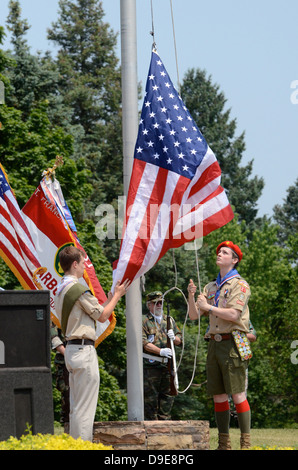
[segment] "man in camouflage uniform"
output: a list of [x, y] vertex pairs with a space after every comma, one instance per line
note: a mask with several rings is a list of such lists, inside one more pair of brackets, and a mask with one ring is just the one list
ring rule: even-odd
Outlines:
[[69, 412], [70, 408], [69, 395], [69, 374], [65, 364], [64, 355], [65, 350], [65, 346], [62, 335], [61, 330], [56, 327], [54, 323], [52, 323], [51, 330], [51, 336], [52, 350], [56, 352], [54, 361], [55, 369], [54, 378], [55, 376], [57, 390], [61, 392], [61, 415], [60, 420], [61, 424], [69, 423]]
[[173, 340], [175, 345], [181, 345], [181, 333], [172, 318], [172, 329], [167, 330], [167, 319], [163, 312], [163, 297], [161, 292], [154, 292], [147, 295], [147, 305], [149, 312], [143, 316], [142, 324], [143, 338], [143, 350], [146, 355], [152, 356], [149, 358], [144, 357], [144, 420], [171, 420], [171, 411], [175, 397], [171, 395], [171, 378], [169, 372], [167, 363], [168, 359], [172, 357], [172, 350], [167, 347], [167, 343], [168, 337]]

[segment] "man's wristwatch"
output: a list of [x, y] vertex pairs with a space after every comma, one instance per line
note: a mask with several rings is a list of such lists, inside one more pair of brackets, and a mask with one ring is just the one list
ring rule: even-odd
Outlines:
[[212, 314], [213, 306], [211, 306], [208, 312], [208, 314]]

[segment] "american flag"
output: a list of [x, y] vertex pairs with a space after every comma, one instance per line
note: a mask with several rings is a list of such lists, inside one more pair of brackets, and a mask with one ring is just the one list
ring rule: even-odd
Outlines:
[[30, 290], [37, 289], [32, 279], [33, 273], [40, 265], [34, 244], [25, 223], [16, 199], [10, 186], [3, 166], [0, 163], [0, 255], [18, 279], [23, 288]]
[[128, 278], [133, 281], [149, 270], [170, 248], [177, 247], [206, 235], [229, 222], [234, 215], [224, 190], [220, 185], [221, 171], [216, 158], [190, 114], [173, 84], [158, 54], [153, 50], [148, 76], [135, 150], [133, 166], [127, 200], [125, 225], [123, 231], [119, 258], [114, 276], [114, 282]]

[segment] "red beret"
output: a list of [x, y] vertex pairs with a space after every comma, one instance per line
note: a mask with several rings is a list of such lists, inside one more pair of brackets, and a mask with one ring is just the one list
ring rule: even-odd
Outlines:
[[220, 243], [217, 248], [216, 251], [217, 255], [221, 247], [226, 246], [224, 247], [228, 247], [231, 249], [235, 252], [239, 259], [239, 263], [242, 260], [243, 256], [242, 252], [241, 252], [240, 248], [231, 241], [225, 241], [221, 243]]

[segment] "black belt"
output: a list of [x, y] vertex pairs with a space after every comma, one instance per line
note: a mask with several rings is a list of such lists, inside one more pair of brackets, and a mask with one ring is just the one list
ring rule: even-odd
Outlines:
[[94, 346], [95, 342], [91, 340], [87, 339], [75, 339], [67, 341], [67, 345], [90, 345]]

